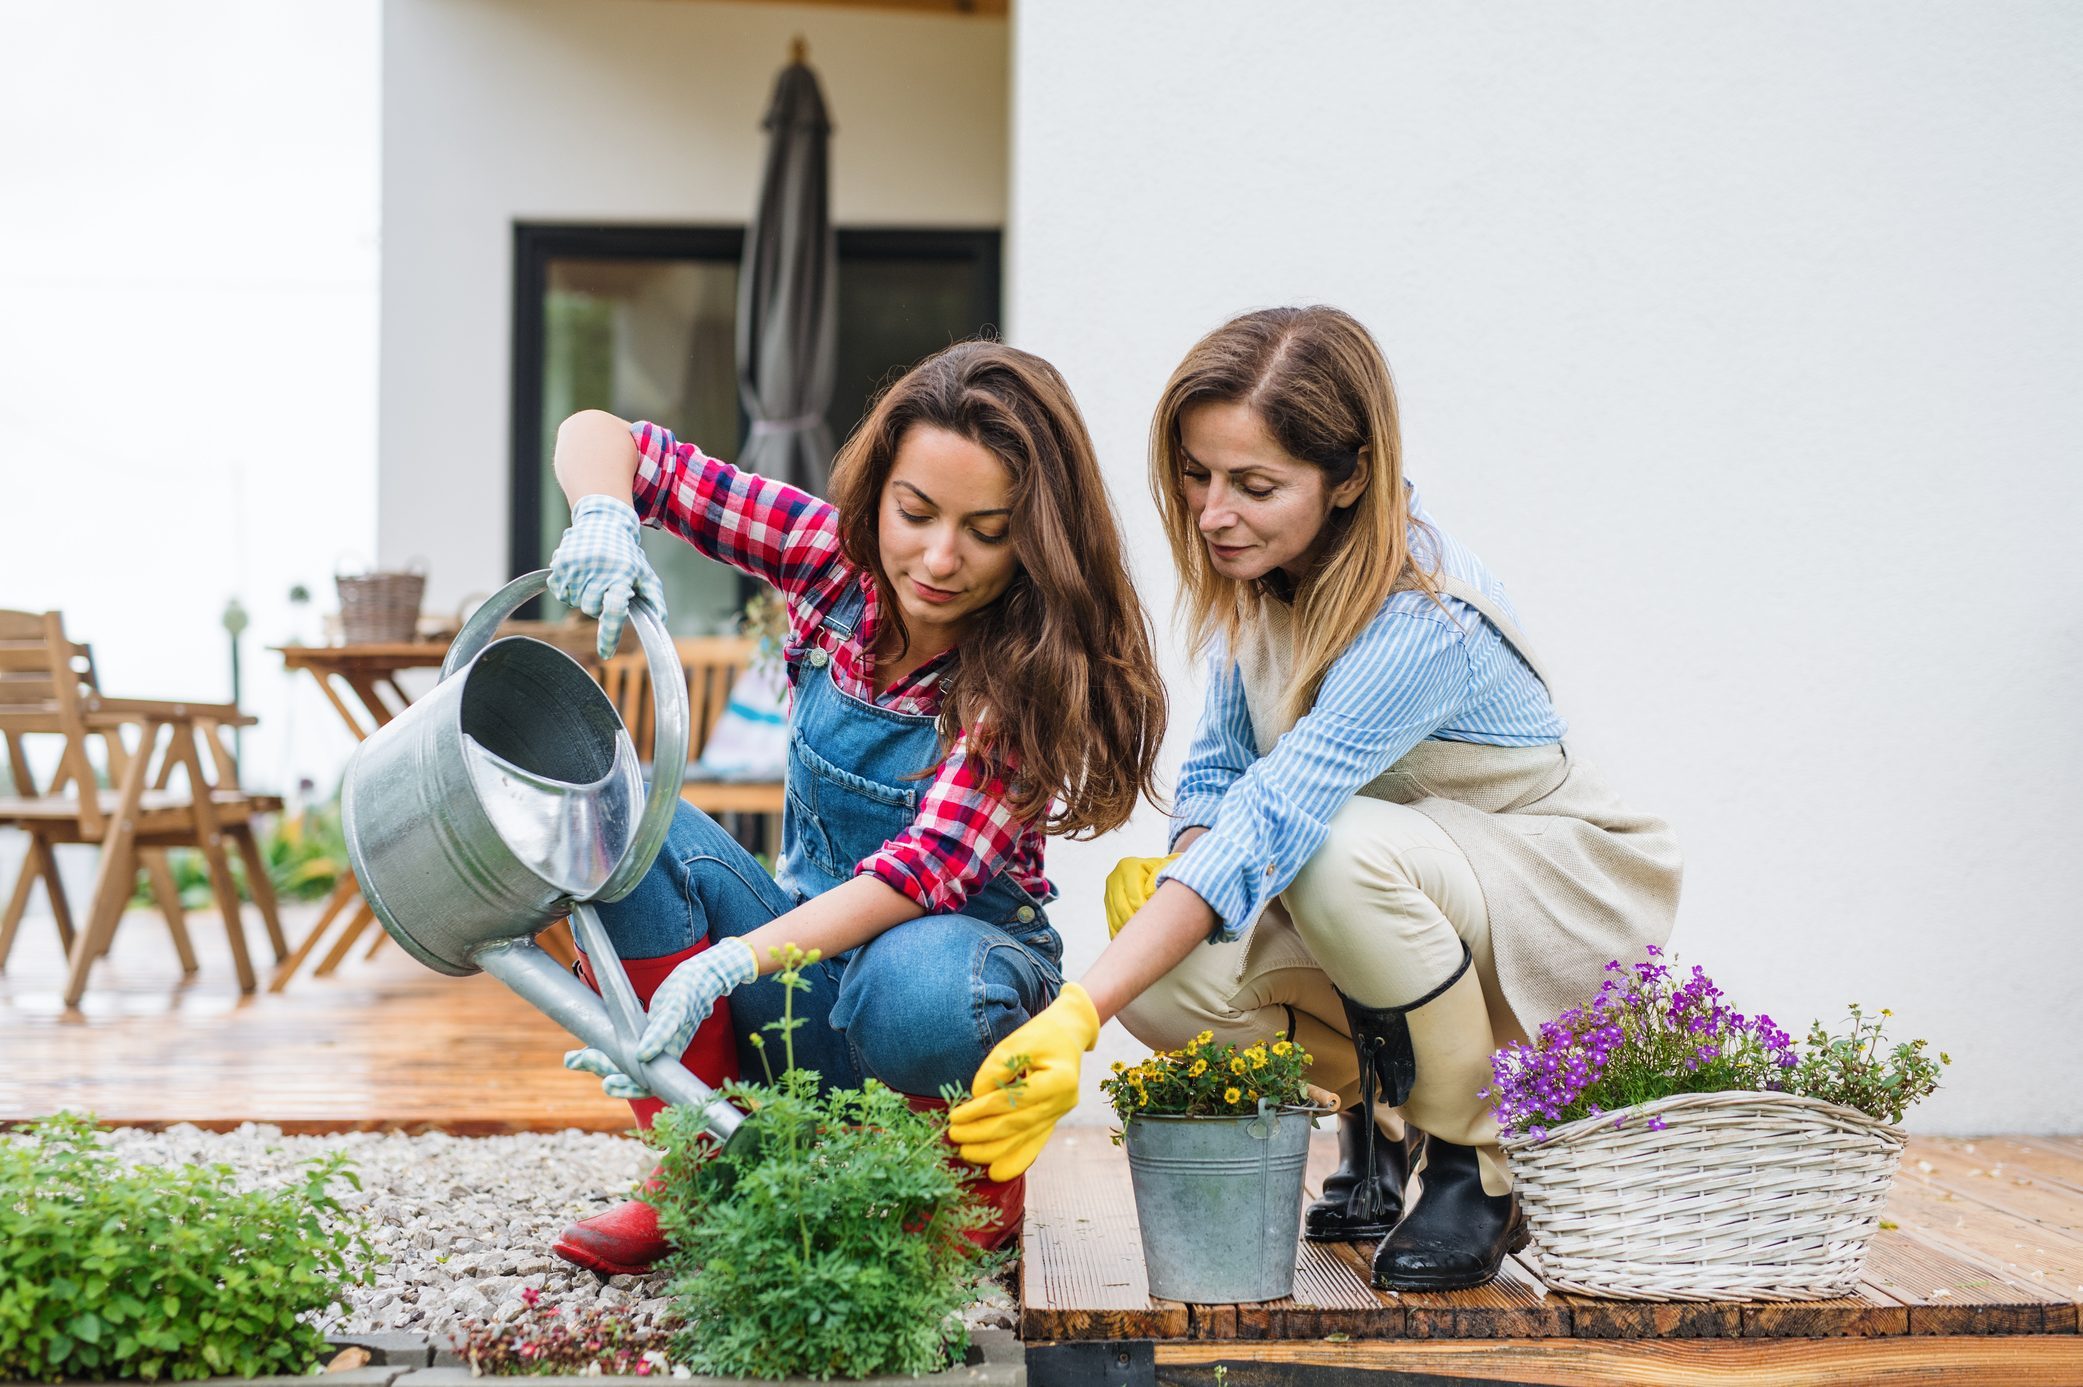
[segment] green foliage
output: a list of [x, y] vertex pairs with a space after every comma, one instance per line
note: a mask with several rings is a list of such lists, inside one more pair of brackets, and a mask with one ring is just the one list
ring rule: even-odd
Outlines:
[[1849, 1004], [1850, 1028], [1847, 1034], [1833, 1037], [1819, 1021], [1813, 1022], [1802, 1059], [1793, 1073], [1790, 1088], [1794, 1092], [1846, 1106], [1898, 1126], [1909, 1107], [1936, 1091], [1942, 1066], [1950, 1064], [1950, 1055], [1940, 1052], [1935, 1062], [1926, 1052], [1929, 1044], [1922, 1039], [1899, 1043], [1883, 1056], [1883, 1019], [1893, 1015], [1887, 1008], [1869, 1021], [1858, 1004]]
[[793, 1067], [794, 993], [808, 986], [799, 971], [816, 957], [789, 949], [780, 977], [791, 994], [783, 1019], [764, 1028], [780, 1034], [790, 1063], [778, 1081], [726, 1088], [756, 1125], [757, 1142], [739, 1140], [719, 1154], [689, 1109], [668, 1107], [653, 1130], [663, 1147], [660, 1228], [677, 1249], [669, 1292], [680, 1327], [672, 1357], [700, 1372], [758, 1377], [860, 1378], [877, 1372], [926, 1373], [960, 1360], [969, 1342], [961, 1312], [996, 1265], [964, 1236], [991, 1221], [968, 1188], [974, 1172], [951, 1161], [943, 1112], [914, 1112], [904, 1096], [878, 1083], [820, 1094], [817, 1074]]
[[26, 1126], [23, 1135], [0, 1142], [0, 1381], [58, 1381], [64, 1378], [187, 1379], [305, 1372], [322, 1358], [326, 1343], [310, 1318], [335, 1303], [341, 1284], [370, 1280], [371, 1246], [329, 1193], [335, 1179], [360, 1187], [343, 1153], [308, 1162], [299, 1183], [279, 1191], [238, 1192], [231, 1166], [128, 1167], [103, 1148], [101, 1133], [89, 1118], [61, 1114]]
[[1158, 1052], [1135, 1066], [1114, 1062], [1111, 1077], [1100, 1083], [1123, 1122], [1137, 1116], [1241, 1116], [1257, 1112], [1262, 1098], [1286, 1106], [1309, 1106], [1305, 1077], [1314, 1058], [1281, 1032], [1247, 1047], [1215, 1043], [1211, 1031], [1204, 1031], [1180, 1050]]
[[[271, 882], [279, 898], [299, 900], [317, 899], [328, 893], [347, 868], [347, 856], [338, 806], [336, 802], [298, 814], [278, 816], [259, 840]], [[169, 865], [183, 908], [208, 909], [215, 905], [204, 859], [198, 851], [183, 849], [168, 853]], [[239, 899], [251, 900], [243, 861], [234, 854], [229, 860]], [[132, 898], [136, 904], [153, 904], [149, 883], [141, 875]]]

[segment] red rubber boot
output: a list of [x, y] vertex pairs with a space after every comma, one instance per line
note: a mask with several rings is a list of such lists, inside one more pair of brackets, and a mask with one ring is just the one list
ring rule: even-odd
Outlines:
[[[991, 1223], [966, 1232], [967, 1239], [986, 1251], [993, 1251], [1018, 1238], [1022, 1230], [1024, 1215], [1025, 1173], [1005, 1182], [991, 1180], [981, 1169], [970, 1166], [951, 1150], [948, 1163], [976, 1172], [970, 1187], [995, 1217]], [[920, 1112], [945, 1111], [949, 1104], [943, 1099], [907, 1094], [906, 1098], [913, 1111]]]
[[[671, 1250], [659, 1232], [656, 1210], [638, 1197], [568, 1226], [551, 1245], [551, 1252], [565, 1260], [605, 1276], [646, 1273]], [[727, 1000], [719, 1000], [712, 1014], [696, 1030], [680, 1060], [687, 1069], [712, 1087], [737, 1077], [736, 1053]], [[656, 958], [626, 961], [624, 966], [640, 1003], [647, 1007], [655, 992], [678, 965], [709, 947], [707, 939], [682, 952]], [[629, 1100], [638, 1129], [649, 1129], [665, 1101], [654, 1098]], [[581, 954], [578, 975], [597, 993], [601, 989], [587, 959]], [[647, 1191], [658, 1188], [655, 1169], [642, 1187]]]

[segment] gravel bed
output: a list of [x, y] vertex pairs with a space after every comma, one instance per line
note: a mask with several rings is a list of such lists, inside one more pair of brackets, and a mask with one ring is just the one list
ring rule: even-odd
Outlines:
[[[599, 1306], [629, 1309], [639, 1327], [654, 1326], [665, 1309], [663, 1276], [601, 1278], [551, 1255], [548, 1244], [569, 1221], [592, 1215], [627, 1197], [656, 1159], [640, 1140], [575, 1131], [462, 1139], [444, 1134], [353, 1133], [288, 1137], [271, 1125], [246, 1124], [230, 1133], [207, 1132], [184, 1124], [159, 1131], [116, 1129], [108, 1133], [108, 1148], [133, 1163], [226, 1163], [238, 1170], [242, 1185], [280, 1188], [305, 1161], [335, 1149], [347, 1151], [364, 1186], [360, 1192], [336, 1184], [343, 1206], [367, 1213], [379, 1258], [374, 1284], [348, 1288], [346, 1313], [322, 1324], [327, 1333], [403, 1330], [440, 1336], [468, 1318], [508, 1321], [523, 1313], [522, 1289], [536, 1287], [544, 1302], [574, 1308]], [[1014, 1303], [1002, 1285], [965, 1316], [973, 1328], [1011, 1328], [1016, 1320]]]

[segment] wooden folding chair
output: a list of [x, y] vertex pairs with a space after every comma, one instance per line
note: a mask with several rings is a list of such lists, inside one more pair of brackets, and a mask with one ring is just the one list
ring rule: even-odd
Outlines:
[[[683, 637], [675, 642], [687, 686], [689, 710], [689, 766], [697, 761], [724, 712], [733, 683], [751, 661], [757, 645], [747, 637]], [[762, 819], [762, 839], [771, 848], [779, 848], [779, 819], [784, 807], [783, 783], [689, 779], [683, 767], [682, 799], [712, 815], [753, 815]], [[604, 690], [617, 708], [641, 755], [649, 755], [653, 734], [653, 704], [643, 654], [619, 654], [604, 663], [598, 674]]]
[[[4, 967], [36, 878], [43, 880], [70, 962], [65, 1001], [77, 1006], [92, 962], [106, 952], [142, 868], [168, 922], [185, 973], [196, 967], [164, 851], [174, 846], [200, 850], [225, 924], [242, 991], [251, 992], [256, 983], [226, 843], [239, 853], [277, 960], [288, 950], [253, 824], [259, 815], [281, 809], [280, 799], [241, 790], [235, 763], [222, 739], [222, 729], [256, 722], [230, 705], [107, 698], [97, 690], [88, 649], [65, 638], [61, 614], [0, 611], [0, 734], [6, 742], [16, 795], [0, 799], [0, 827], [20, 828], [30, 836], [30, 851], [0, 920], [0, 967]], [[52, 846], [86, 842], [102, 849], [92, 900], [84, 922], [75, 931], [59, 880]], [[38, 787], [24, 741], [31, 735], [61, 738], [58, 766], [48, 786]], [[88, 749], [99, 737], [111, 788], [101, 787]]]

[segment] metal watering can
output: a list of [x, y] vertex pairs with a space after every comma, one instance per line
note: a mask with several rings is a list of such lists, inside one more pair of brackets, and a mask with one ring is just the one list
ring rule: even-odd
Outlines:
[[[654, 776], [646, 795], [636, 750], [611, 701], [580, 664], [550, 644], [519, 636], [492, 641], [498, 625], [547, 586], [547, 569], [518, 577], [480, 607], [452, 643], [437, 687], [363, 742], [349, 762], [341, 796], [346, 849], [364, 897], [385, 930], [415, 959], [449, 976], [488, 972], [665, 1101], [695, 1108], [712, 1135], [726, 1142], [740, 1132], [743, 1115], [672, 1057], [638, 1063], [634, 1052], [646, 1015], [590, 901], [616, 901], [633, 890], [660, 850], [673, 818], [688, 741], [687, 695], [677, 652], [657, 610], [640, 598], [630, 605], [655, 700]], [[535, 934], [566, 915], [603, 988], [599, 997], [532, 942]]]

